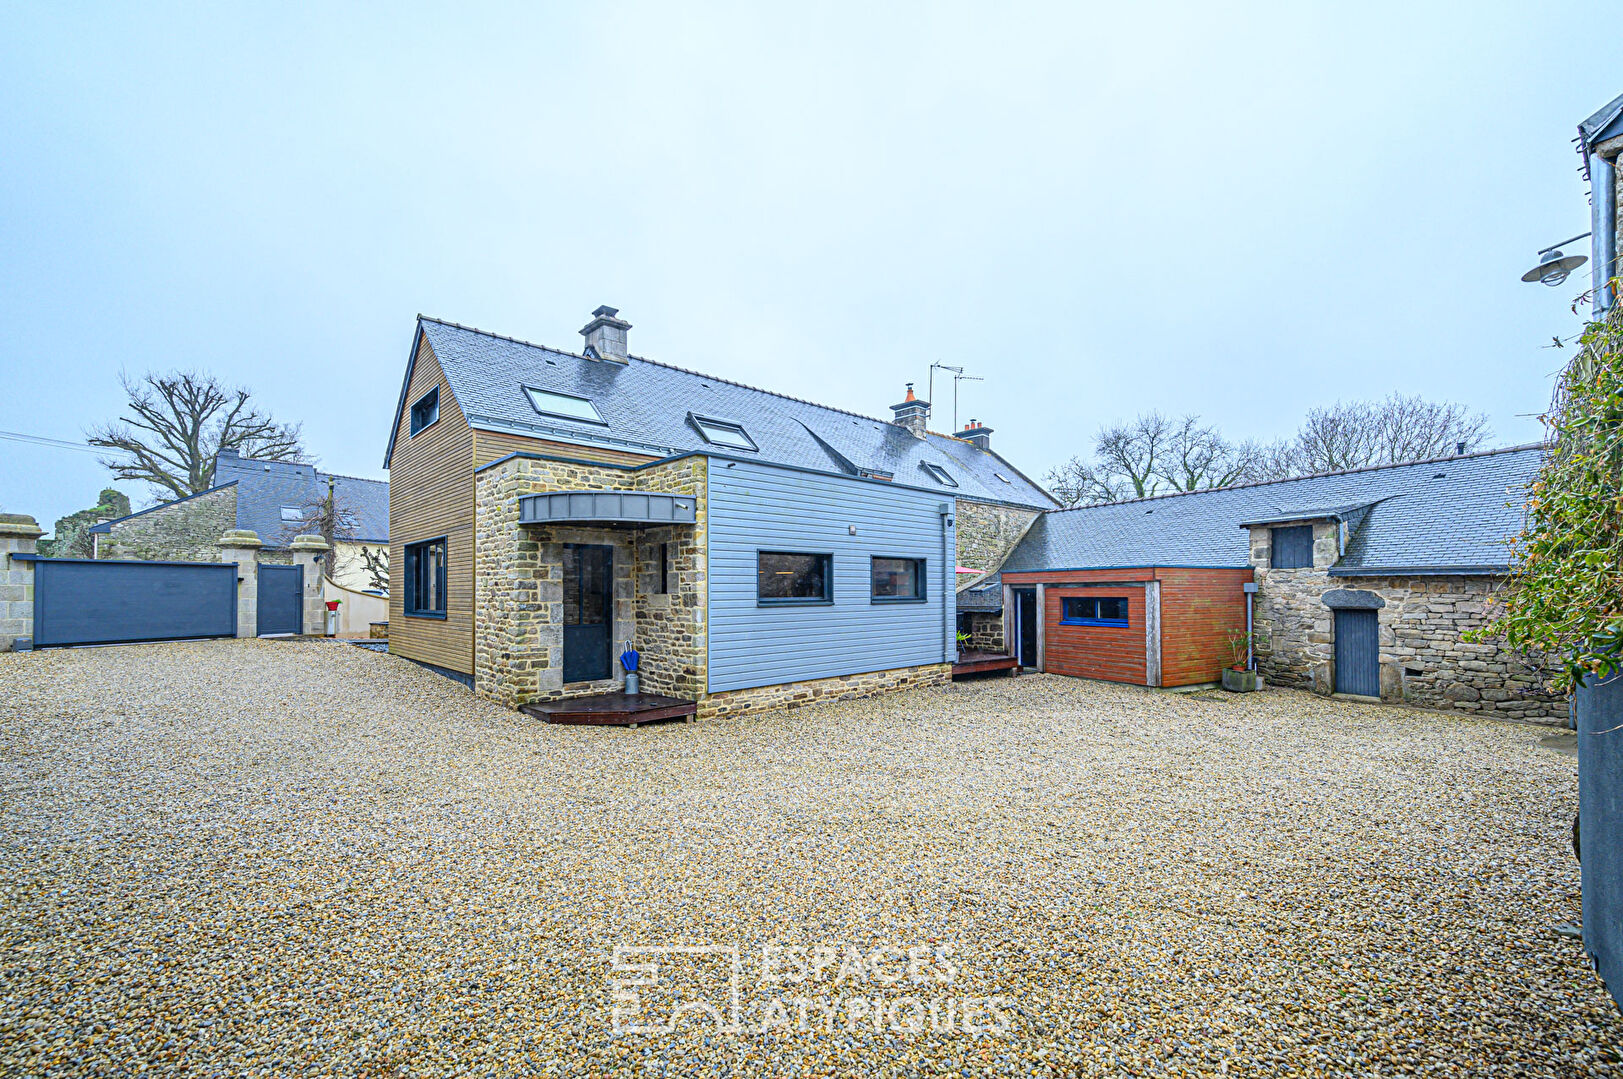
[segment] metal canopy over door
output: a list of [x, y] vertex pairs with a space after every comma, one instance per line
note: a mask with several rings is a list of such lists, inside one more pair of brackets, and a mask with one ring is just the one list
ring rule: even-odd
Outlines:
[[1335, 692], [1376, 697], [1380, 695], [1377, 610], [1339, 609], [1334, 612]]
[[1014, 588], [1013, 592], [1016, 608], [1015, 654], [1021, 666], [1034, 668], [1037, 663], [1037, 620], [1038, 614], [1035, 588]]
[[570, 683], [606, 679], [610, 676], [610, 660], [612, 625], [613, 547], [604, 545], [565, 544], [563, 551], [563, 682]]
[[111, 560], [40, 560], [35, 561], [34, 643], [37, 647], [236, 636], [237, 566], [233, 563], [142, 562]]
[[302, 633], [303, 566], [261, 564], [258, 568], [257, 607], [257, 635]]

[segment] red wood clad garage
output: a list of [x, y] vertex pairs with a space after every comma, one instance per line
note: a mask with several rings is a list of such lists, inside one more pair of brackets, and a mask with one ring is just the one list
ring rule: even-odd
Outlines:
[[[1052, 673], [1145, 685], [1171, 687], [1218, 681], [1223, 667], [1232, 662], [1227, 633], [1245, 629], [1245, 584], [1255, 579], [1251, 569], [1148, 567], [1125, 569], [1004, 572], [1005, 612], [1015, 610], [1018, 603], [1035, 601], [1039, 614], [1035, 652], [1039, 669]], [[1018, 619], [1005, 617], [1008, 634], [1020, 633]], [[1011, 650], [1019, 650], [1020, 642], [1010, 639]]]

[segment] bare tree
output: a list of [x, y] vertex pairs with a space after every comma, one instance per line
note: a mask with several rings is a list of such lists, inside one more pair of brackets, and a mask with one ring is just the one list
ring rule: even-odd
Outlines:
[[1102, 429], [1095, 439], [1093, 459], [1074, 458], [1048, 473], [1048, 483], [1058, 499], [1068, 505], [1095, 504], [1153, 495], [1166, 491], [1188, 491], [1232, 484], [1254, 478], [1261, 450], [1253, 443], [1232, 443], [1193, 414], [1174, 421], [1154, 411]]
[[390, 587], [390, 553], [387, 547], [371, 547], [362, 545], [359, 549], [359, 556], [362, 562], [362, 568], [368, 575], [370, 589], [388, 594]]
[[121, 479], [142, 481], [168, 496], [183, 497], [207, 490], [213, 483], [215, 455], [221, 450], [236, 450], [245, 456], [274, 461], [307, 462], [298, 424], [281, 424], [251, 408], [249, 390], [224, 386], [213, 376], [195, 372], [180, 372], [164, 375], [149, 373], [138, 382], [123, 374], [120, 381], [127, 396], [126, 416], [88, 431], [88, 444], [117, 452], [100, 462]]
[[335, 478], [328, 475], [325, 495], [305, 503], [300, 508], [300, 518], [284, 527], [281, 540], [284, 545], [300, 534], [318, 535], [327, 543], [328, 549], [323, 557], [323, 571], [327, 577], [334, 578], [336, 571], [337, 544], [340, 535], [353, 534], [356, 521], [354, 513], [341, 505], [336, 495]]
[[1310, 410], [1294, 441], [1292, 466], [1295, 475], [1427, 459], [1456, 453], [1461, 444], [1467, 452], [1483, 447], [1492, 433], [1485, 416], [1457, 403], [1428, 401], [1418, 396], [1393, 394], [1381, 401], [1356, 401]]

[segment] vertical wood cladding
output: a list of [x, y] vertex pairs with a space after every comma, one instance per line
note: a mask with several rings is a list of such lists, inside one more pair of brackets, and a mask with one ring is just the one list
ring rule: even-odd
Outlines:
[[1198, 684], [1220, 680], [1222, 668], [1233, 663], [1228, 634], [1230, 630], [1243, 632], [1245, 625], [1245, 596], [1242, 585], [1254, 578], [1251, 569], [1160, 569], [1155, 572], [1162, 582], [1163, 686]]

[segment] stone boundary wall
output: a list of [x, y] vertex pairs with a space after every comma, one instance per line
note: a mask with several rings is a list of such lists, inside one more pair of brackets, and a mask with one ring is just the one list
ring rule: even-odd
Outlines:
[[[237, 494], [235, 486], [227, 486], [185, 500], [161, 506], [123, 521], [111, 523], [108, 534], [97, 537], [97, 559], [115, 559], [208, 562], [218, 560], [218, 541], [221, 535], [237, 528]], [[267, 551], [260, 561], [277, 561]]]
[[812, 704], [856, 699], [950, 683], [952, 665], [941, 663], [864, 673], [837, 676], [821, 679], [729, 691], [709, 696], [699, 702], [697, 718], [702, 720], [737, 717], [774, 710], [790, 710]]

